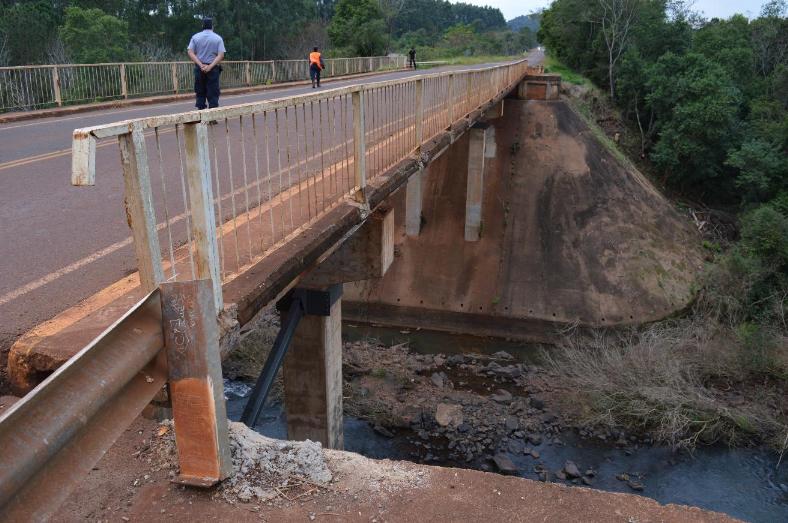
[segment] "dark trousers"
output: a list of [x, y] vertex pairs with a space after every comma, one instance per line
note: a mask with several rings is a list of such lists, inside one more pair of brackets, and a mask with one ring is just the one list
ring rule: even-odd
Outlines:
[[417, 67], [415, 57], [409, 57], [409, 63], [408, 65], [414, 69], [418, 68]]
[[314, 85], [320, 86], [320, 79], [321, 71], [320, 67], [315, 64], [310, 64], [310, 78], [314, 87]]
[[194, 86], [196, 97], [196, 107], [201, 110], [207, 107], [214, 108], [219, 106], [220, 88], [220, 82], [221, 66], [216, 66], [207, 73], [203, 73], [199, 67], [195, 66], [194, 71], [195, 79]]

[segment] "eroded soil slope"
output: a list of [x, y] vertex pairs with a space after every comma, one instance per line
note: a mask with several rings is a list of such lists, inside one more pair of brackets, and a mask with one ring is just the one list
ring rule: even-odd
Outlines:
[[[482, 239], [478, 242], [463, 241], [467, 171], [467, 135], [428, 168], [424, 178], [423, 228], [419, 238], [407, 238], [404, 233], [404, 193], [393, 198], [399, 226], [397, 259], [384, 279], [346, 287], [347, 311], [357, 318], [408, 324], [415, 321], [425, 326], [461, 330], [464, 322], [473, 333], [527, 336], [548, 330], [556, 323], [595, 326], [630, 324], [657, 320], [685, 307], [692, 299], [692, 285], [702, 265], [698, 236], [685, 218], [635, 169], [623, 163], [598, 141], [583, 120], [564, 102], [506, 100], [505, 117], [494, 121], [497, 155], [486, 164]], [[462, 312], [464, 320], [450, 317]]]

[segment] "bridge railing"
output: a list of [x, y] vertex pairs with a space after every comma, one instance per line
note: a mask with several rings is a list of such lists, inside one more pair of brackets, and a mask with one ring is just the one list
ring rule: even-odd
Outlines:
[[[0, 112], [37, 109], [158, 95], [187, 93], [193, 90], [193, 63], [185, 61], [179, 62], [146, 62], [48, 65], [11, 67], [0, 67]], [[241, 88], [309, 79], [308, 64], [306, 60], [280, 60], [276, 61], [224, 61], [220, 81], [223, 88]], [[364, 57], [327, 59], [323, 76], [330, 77], [379, 71], [405, 67], [405, 56], [387, 57]]]
[[[340, 202], [353, 198], [358, 206], [367, 207], [367, 185], [400, 161], [426, 158], [419, 148], [463, 119], [479, 118], [477, 110], [502, 97], [524, 77], [528, 62], [521, 61], [489, 68], [428, 75], [318, 92], [308, 95], [211, 110], [132, 120], [74, 131], [74, 184], [91, 186], [95, 181], [95, 145], [99, 139], [112, 138], [119, 140], [126, 195], [126, 209], [135, 242], [142, 284], [149, 294], [15, 405], [0, 415], [0, 520], [46, 520], [173, 374], [173, 360], [165, 356], [165, 337], [185, 325], [209, 326], [216, 311], [210, 306], [198, 315], [181, 300], [169, 301], [181, 315], [175, 326], [165, 318], [166, 286], [157, 284], [169, 280], [212, 278], [221, 305], [221, 283], [230, 280], [244, 265], [262, 257], [309, 226]], [[202, 348], [218, 357], [218, 341], [214, 338]], [[212, 441], [207, 433], [190, 434], [198, 442]]]
[[212, 279], [218, 309], [222, 307], [222, 285], [294, 237], [348, 197], [365, 204], [365, 189], [370, 180], [417, 152], [422, 143], [514, 85], [528, 69], [526, 60], [486, 68], [415, 76], [409, 78], [320, 91], [311, 94], [221, 108], [125, 121], [74, 131], [72, 184], [94, 185], [96, 141], [112, 137], [119, 140], [125, 187], [126, 216], [132, 231], [141, 284], [145, 292], [155, 290], [161, 282], [189, 279]]

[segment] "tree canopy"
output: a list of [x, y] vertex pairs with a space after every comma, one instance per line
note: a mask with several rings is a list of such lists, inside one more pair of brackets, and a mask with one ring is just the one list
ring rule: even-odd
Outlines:
[[[382, 54], [414, 45], [434, 47], [444, 41], [446, 31], [459, 25], [473, 28], [473, 42], [463, 48], [486, 52], [514, 50], [524, 42], [533, 42], [533, 37], [518, 38], [517, 33], [509, 30], [499, 9], [443, 0], [57, 0], [0, 0], [0, 65], [22, 65], [70, 61], [75, 62], [107, 60], [164, 60], [182, 57], [190, 36], [200, 29], [200, 19], [205, 16], [214, 17], [216, 31], [225, 39], [228, 58], [257, 60], [301, 57], [314, 46], [330, 49], [329, 54]], [[106, 49], [91, 50], [89, 44], [97, 42]], [[104, 38], [109, 33], [117, 36], [112, 39]]]
[[556, 0], [543, 14], [539, 37], [551, 53], [567, 65], [615, 93], [615, 101], [643, 133], [643, 150], [669, 185], [688, 194], [716, 202], [752, 205], [785, 196], [788, 188], [788, 37], [785, 0], [774, 0], [766, 4], [760, 16], [751, 20], [739, 14], [726, 19], [707, 20], [692, 12], [690, 3], [680, 0], [628, 0], [633, 16], [628, 35], [621, 48], [621, 56], [611, 72], [609, 54], [601, 21], [606, 6], [618, 0]]

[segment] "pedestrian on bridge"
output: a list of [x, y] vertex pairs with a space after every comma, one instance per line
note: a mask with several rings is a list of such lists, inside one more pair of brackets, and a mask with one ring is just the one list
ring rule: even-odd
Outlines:
[[190, 60], [195, 64], [194, 73], [194, 86], [196, 97], [196, 106], [200, 111], [207, 107], [214, 108], [219, 106], [220, 88], [220, 75], [222, 71], [221, 63], [224, 58], [226, 51], [222, 37], [213, 31], [213, 21], [210, 17], [202, 20], [203, 30], [193, 35], [187, 48]]
[[320, 87], [320, 80], [321, 72], [325, 67], [323, 59], [318, 47], [314, 47], [309, 56], [310, 70], [310, 78], [312, 82], [312, 88]]
[[411, 67], [415, 70], [417, 68], [416, 61], [416, 52], [415, 47], [410, 47], [412, 48], [408, 51], [409, 63], [409, 67]]

